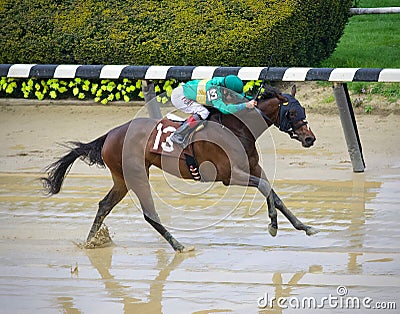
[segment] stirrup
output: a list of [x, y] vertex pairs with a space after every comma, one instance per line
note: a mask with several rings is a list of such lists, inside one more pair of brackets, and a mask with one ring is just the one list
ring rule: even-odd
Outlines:
[[[197, 131], [204, 127], [203, 122], [202, 120], [197, 120], [196, 118], [196, 125], [192, 126], [186, 121], [177, 129], [171, 137], [171, 141], [183, 147], [184, 148], [189, 144], [188, 142], [191, 134], [195, 131]], [[192, 123], [194, 122], [193, 120]]]
[[188, 144], [189, 138], [191, 133], [196, 129], [192, 128], [194, 129], [190, 128], [188, 125], [180, 131], [178, 127], [178, 130], [174, 132], [174, 134], [170, 137], [171, 141], [183, 147], [184, 149]]

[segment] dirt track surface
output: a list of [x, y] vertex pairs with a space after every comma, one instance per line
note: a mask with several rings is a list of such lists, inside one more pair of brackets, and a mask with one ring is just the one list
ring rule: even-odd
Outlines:
[[[141, 107], [117, 106], [59, 106], [23, 106], [14, 105], [10, 106], [2, 106], [0, 120], [2, 131], [0, 161], [0, 171], [5, 172], [21, 171], [26, 172], [36, 172], [41, 170], [56, 158], [66, 152], [67, 148], [62, 145], [69, 141], [77, 141], [88, 142], [106, 133], [111, 129], [130, 120], [136, 116], [145, 116], [147, 112]], [[289, 139], [287, 135], [280, 132], [275, 128], [270, 128], [266, 133], [272, 137], [276, 147], [277, 166], [282, 162], [282, 167], [278, 166], [276, 170], [284, 173], [306, 168], [324, 173], [328, 170], [336, 170], [329, 165], [336, 164], [334, 168], [351, 169], [351, 165], [338, 114], [314, 114], [312, 109], [308, 111], [307, 117], [317, 138], [315, 145], [309, 150], [303, 149], [299, 143]], [[400, 150], [400, 139], [397, 134], [400, 123], [397, 115], [391, 114], [386, 116], [374, 115], [360, 115], [356, 116], [368, 172], [372, 172], [392, 166], [397, 162]], [[81, 171], [92, 173], [94, 168], [85, 167], [79, 167]], [[289, 162], [285, 162], [287, 153], [291, 156]], [[327, 158], [319, 158], [324, 154]]]

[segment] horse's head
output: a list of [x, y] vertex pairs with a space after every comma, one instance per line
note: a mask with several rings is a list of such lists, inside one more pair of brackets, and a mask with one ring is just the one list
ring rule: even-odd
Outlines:
[[311, 147], [314, 143], [316, 139], [307, 122], [304, 108], [295, 97], [296, 89], [294, 85], [292, 88], [291, 94], [281, 94], [276, 88], [267, 88], [257, 101], [257, 107], [263, 114], [264, 119], [271, 124], [273, 124], [278, 127], [282, 131], [289, 134], [291, 138], [295, 139], [301, 142], [304, 147]]

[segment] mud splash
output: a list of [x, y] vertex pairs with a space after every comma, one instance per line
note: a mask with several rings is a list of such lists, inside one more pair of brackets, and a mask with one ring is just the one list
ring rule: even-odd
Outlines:
[[103, 224], [101, 228], [99, 229], [95, 235], [90, 241], [82, 243], [74, 243], [79, 247], [85, 249], [92, 249], [109, 247], [114, 245], [114, 243], [110, 235], [109, 230], [107, 226]]

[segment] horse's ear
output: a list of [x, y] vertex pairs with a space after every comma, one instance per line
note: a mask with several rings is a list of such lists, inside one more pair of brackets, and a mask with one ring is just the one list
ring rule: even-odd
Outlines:
[[276, 97], [281, 101], [285, 103], [288, 102], [288, 99], [280, 93], [275, 95], [277, 96]]
[[291, 94], [294, 98], [295, 97], [296, 91], [296, 85], [294, 84], [291, 89]]

